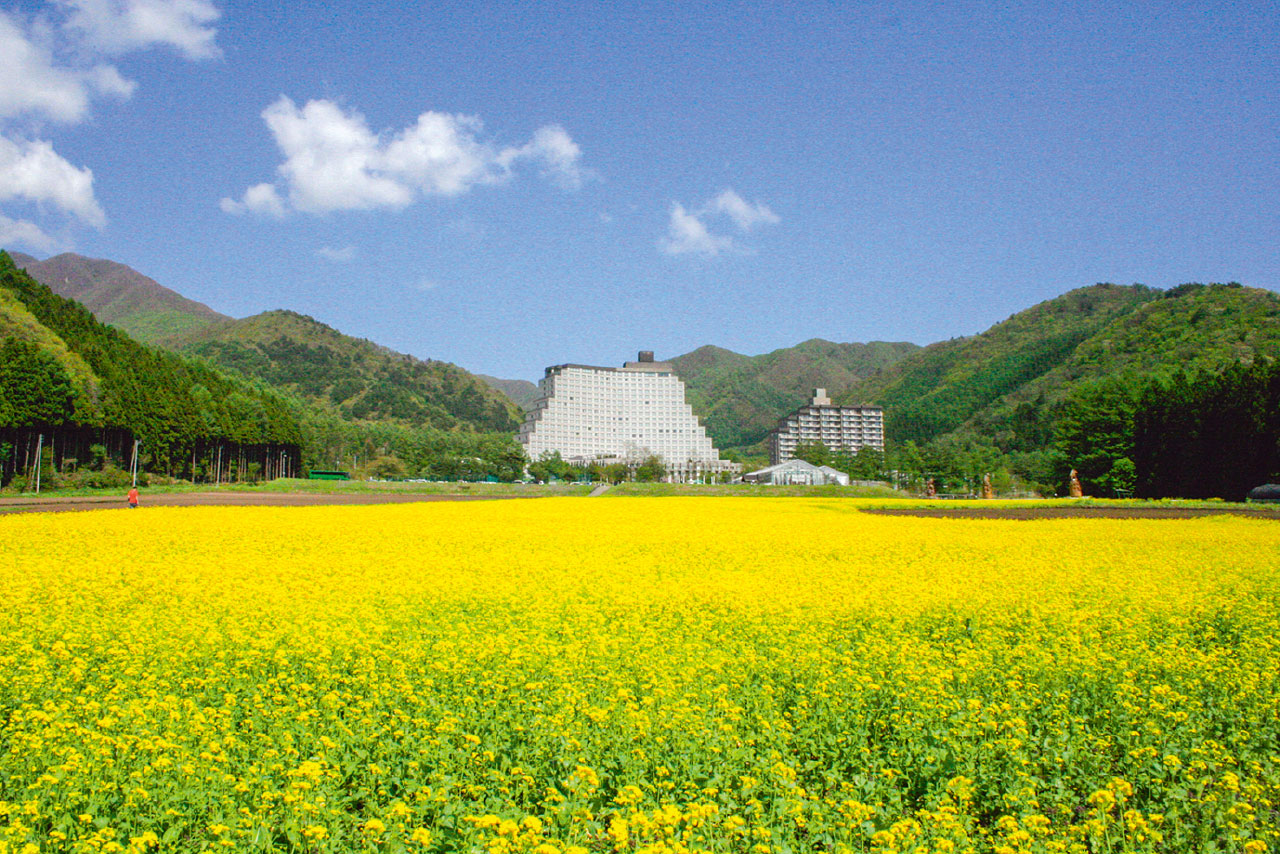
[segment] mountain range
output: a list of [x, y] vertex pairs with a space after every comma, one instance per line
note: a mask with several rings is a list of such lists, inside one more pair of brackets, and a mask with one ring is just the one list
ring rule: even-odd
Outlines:
[[890, 440], [926, 442], [946, 437], [992, 445], [1005, 452], [1038, 450], [1047, 445], [1063, 404], [1105, 384], [1133, 386], [1178, 372], [1217, 372], [1229, 365], [1280, 359], [1280, 294], [1233, 284], [1187, 284], [1165, 291], [1146, 287], [1103, 284], [1077, 289], [1018, 313], [980, 334], [930, 345], [871, 377], [853, 384], [836, 397], [843, 403], [877, 403], [885, 408], [886, 435]]
[[[270, 311], [242, 319], [232, 318], [185, 297], [121, 263], [68, 253], [41, 260], [15, 252], [13, 261], [57, 294], [80, 302], [98, 317], [146, 343], [198, 357], [294, 393], [318, 408], [348, 419], [397, 422], [450, 428], [462, 425], [484, 430], [514, 431], [522, 409], [532, 404], [539, 390], [532, 381], [475, 375], [447, 362], [417, 359], [344, 334], [307, 316], [285, 310]], [[719, 448], [745, 448], [760, 443], [781, 415], [803, 402], [814, 386], [842, 389], [895, 363], [920, 347], [909, 343], [834, 343], [817, 339], [755, 357], [708, 345], [672, 360], [688, 388], [688, 399]]]
[[64, 253], [42, 261], [22, 253], [10, 252], [14, 263], [59, 295], [80, 302], [101, 321], [121, 329], [137, 340], [158, 345], [216, 322], [232, 320], [203, 304], [187, 298], [129, 267], [109, 260], [89, 258], [72, 253]]
[[213, 364], [261, 380], [303, 399], [314, 407], [347, 420], [398, 423], [418, 427], [514, 432], [520, 416], [519, 408], [501, 392], [456, 365], [443, 361], [419, 359], [339, 332], [307, 316], [285, 310], [268, 311], [243, 319], [230, 318], [179, 294], [121, 263], [66, 253], [42, 261], [15, 252], [13, 261], [58, 295], [81, 302], [101, 320], [119, 328], [144, 343], [207, 360]]
[[[670, 359], [686, 384], [688, 399], [719, 448], [758, 455], [775, 420], [804, 402], [815, 387], [824, 387], [839, 402], [883, 405], [887, 437], [924, 443], [949, 437], [1013, 452], [1043, 449], [1049, 443], [1060, 407], [1089, 388], [1110, 381], [1136, 382], [1182, 369], [1216, 371], [1230, 364], [1280, 357], [1280, 295], [1237, 285], [1184, 285], [1167, 291], [1136, 285], [1099, 284], [1080, 288], [1026, 309], [978, 334], [924, 346], [903, 342], [838, 343], [816, 339], [754, 357], [709, 345]], [[311, 318], [283, 309], [236, 320], [180, 295], [122, 264], [65, 253], [43, 261], [16, 253], [13, 260], [58, 294], [80, 301], [100, 318], [151, 344], [208, 360], [299, 396], [321, 410], [348, 420], [510, 433], [538, 391], [532, 382], [475, 375], [447, 362], [417, 359], [344, 334]]]
[[295, 401], [252, 379], [230, 375], [208, 364], [139, 343], [128, 334], [95, 318], [81, 303], [61, 297], [18, 268], [7, 253], [0, 251], [0, 449], [0, 483], [7, 483], [46, 454], [55, 474], [73, 473], [80, 462], [112, 460], [124, 466], [141, 444], [149, 471], [192, 478], [198, 472], [225, 472], [234, 467], [238, 476], [274, 475], [299, 470], [303, 433]]
[[815, 387], [844, 390], [889, 368], [921, 348], [908, 342], [837, 343], [813, 338], [795, 346], [756, 356], [748, 356], [714, 346], [705, 346], [670, 360], [687, 387], [687, 399], [706, 426], [718, 449], [748, 449], [763, 442], [780, 417], [806, 402]]

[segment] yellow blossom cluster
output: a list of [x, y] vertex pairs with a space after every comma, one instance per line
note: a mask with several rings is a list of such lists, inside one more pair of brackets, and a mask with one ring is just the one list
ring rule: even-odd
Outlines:
[[177, 508], [0, 517], [0, 854], [184, 851], [471, 852], [498, 854], [917, 852], [1275, 851], [1280, 841], [1280, 524], [1255, 519], [1014, 521], [873, 516], [846, 499], [667, 498], [477, 502], [328, 508]]

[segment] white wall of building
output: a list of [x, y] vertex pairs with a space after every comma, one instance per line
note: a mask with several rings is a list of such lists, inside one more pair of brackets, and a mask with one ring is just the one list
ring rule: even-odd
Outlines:
[[557, 450], [562, 458], [584, 460], [611, 458], [638, 461], [655, 454], [670, 467], [718, 469], [728, 464], [721, 460], [709, 437], [685, 399], [684, 384], [666, 362], [640, 362], [619, 368], [567, 365], [550, 367], [539, 385], [540, 395], [528, 412], [517, 436], [531, 460]]
[[816, 389], [812, 402], [784, 417], [769, 437], [771, 463], [776, 464], [792, 459], [797, 445], [820, 442], [829, 449], [855, 452], [866, 446], [884, 451], [883, 411], [878, 406], [835, 406], [825, 395], [825, 389]]

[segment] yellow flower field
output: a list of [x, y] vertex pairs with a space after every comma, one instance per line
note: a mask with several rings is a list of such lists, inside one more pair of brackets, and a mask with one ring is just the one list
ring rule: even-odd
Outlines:
[[153, 851], [782, 852], [1275, 851], [1280, 843], [1280, 524], [1226, 517], [1187, 521], [1080, 520], [1021, 522], [871, 516], [845, 500], [699, 498], [572, 499], [321, 508], [162, 508], [0, 518], [0, 853]]

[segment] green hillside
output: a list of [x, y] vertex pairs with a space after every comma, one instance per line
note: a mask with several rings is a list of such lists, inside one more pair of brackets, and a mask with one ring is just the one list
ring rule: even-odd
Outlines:
[[854, 387], [841, 396], [845, 402], [873, 402], [885, 407], [887, 439], [898, 444], [909, 440], [938, 447], [987, 447], [994, 453], [1037, 456], [1040, 469], [1027, 475], [1051, 480], [1090, 455], [1101, 454], [1108, 466], [1121, 453], [1103, 447], [1128, 431], [1114, 413], [1131, 410], [1143, 388], [1181, 374], [1211, 376], [1234, 366], [1273, 362], [1280, 358], [1280, 294], [1236, 285], [1185, 285], [1166, 291], [1104, 284], [1078, 289], [1028, 309], [976, 336], [934, 344]]
[[526, 380], [508, 380], [476, 373], [478, 378], [505, 395], [522, 410], [528, 409], [537, 399], [539, 392], [538, 385]]
[[35, 345], [43, 353], [54, 361], [67, 376], [76, 392], [88, 400], [97, 399], [99, 379], [85, 360], [76, 352], [67, 346], [66, 342], [49, 328], [40, 322], [14, 291], [7, 287], [0, 287], [0, 340], [10, 338]]
[[144, 342], [196, 356], [262, 380], [342, 420], [366, 423], [376, 422], [451, 430], [511, 432], [518, 424], [519, 412], [505, 397], [459, 367], [444, 362], [419, 360], [342, 334], [310, 318], [288, 311], [272, 311], [238, 321], [189, 299], [125, 265], [66, 253], [42, 261], [22, 254], [14, 258], [32, 276], [58, 294], [81, 303], [99, 319]]
[[122, 463], [135, 438], [141, 441], [146, 465], [158, 473], [191, 475], [211, 459], [215, 447], [227, 451], [216, 458], [229, 470], [234, 463], [238, 473], [297, 470], [302, 436], [290, 402], [257, 384], [223, 374], [207, 365], [140, 344], [116, 328], [101, 323], [79, 303], [60, 297], [15, 266], [9, 255], [0, 250], [0, 480], [7, 481], [34, 464], [33, 448], [42, 444], [56, 470], [69, 460], [111, 457]]
[[170, 342], [176, 350], [263, 380], [347, 421], [394, 423], [417, 427], [479, 431], [513, 432], [518, 425], [519, 409], [501, 393], [459, 367], [442, 361], [424, 361], [341, 333], [309, 317], [279, 309], [240, 320], [222, 320]]
[[[29, 488], [39, 445], [43, 441], [45, 485], [118, 485], [135, 438], [141, 440], [143, 471], [202, 481], [255, 479], [299, 472], [302, 467], [343, 468], [383, 477], [417, 476], [438, 479], [519, 478], [524, 458], [510, 431], [510, 405], [460, 369], [440, 363], [423, 363], [344, 336], [307, 318], [280, 312], [226, 325], [219, 339], [203, 342], [237, 357], [247, 376], [215, 367], [211, 361], [144, 346], [113, 326], [99, 322], [82, 304], [60, 297], [19, 269], [0, 251], [0, 485]], [[406, 388], [431, 389], [465, 412], [469, 400], [475, 400], [476, 421], [465, 422], [440, 409], [430, 411], [425, 425], [412, 416], [355, 407], [311, 404], [299, 396], [325, 372], [360, 378], [366, 392], [381, 383], [384, 401]], [[503, 424], [501, 432], [482, 432], [485, 418]]]
[[162, 345], [175, 338], [219, 321], [231, 319], [200, 303], [189, 299], [125, 265], [110, 260], [89, 258], [72, 253], [64, 253], [42, 261], [25, 255], [14, 255], [14, 261], [34, 278], [60, 296], [75, 300], [90, 310], [98, 320], [121, 329], [137, 340], [150, 344]]
[[816, 386], [835, 393], [897, 363], [921, 348], [906, 342], [835, 343], [814, 338], [795, 346], [752, 357], [709, 345], [670, 360], [687, 387], [687, 399], [704, 422], [718, 449], [741, 449], [760, 443], [783, 415], [806, 402]]
[[1161, 296], [1158, 290], [1137, 286], [1097, 285], [1074, 290], [1021, 312], [977, 335], [933, 344], [837, 397], [847, 403], [877, 403], [885, 408], [887, 438], [923, 442], [955, 430], [987, 409], [1064, 364], [1078, 347], [1118, 319]]

